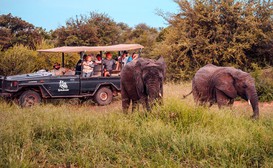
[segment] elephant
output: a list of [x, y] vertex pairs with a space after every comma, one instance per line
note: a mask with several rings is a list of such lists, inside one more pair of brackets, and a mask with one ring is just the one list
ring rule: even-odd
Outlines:
[[132, 100], [132, 111], [136, 110], [140, 102], [146, 110], [149, 111], [151, 110], [151, 107], [155, 102], [157, 100], [162, 103], [163, 93], [163, 82], [165, 77], [166, 69], [166, 65], [162, 56], [158, 60], [142, 58], [140, 58], [131, 62], [127, 63], [124, 67], [121, 72], [121, 88], [122, 106], [123, 112], [127, 113]]
[[208, 103], [210, 106], [217, 103], [219, 108], [223, 106], [232, 106], [236, 97], [239, 96], [245, 100], [247, 100], [252, 107], [253, 111], [252, 119], [259, 118], [259, 114], [258, 97], [257, 92], [255, 86], [255, 82], [251, 75], [239, 69], [236, 69], [232, 67], [222, 67], [216, 66], [212, 64], [208, 64], [198, 70], [193, 78], [192, 83], [192, 92], [196, 104], [204, 105]]

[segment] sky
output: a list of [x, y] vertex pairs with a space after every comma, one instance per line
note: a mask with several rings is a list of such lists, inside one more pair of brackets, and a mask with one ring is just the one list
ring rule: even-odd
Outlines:
[[178, 5], [172, 0], [0, 0], [0, 14], [6, 14], [10, 13], [14, 16], [20, 17], [35, 26], [44, 28], [48, 31], [52, 29], [53, 30], [57, 28], [65, 25], [65, 23], [68, 19], [77, 15], [87, 15], [91, 12], [105, 13], [115, 21], [118, 22], [123, 22], [133, 27], [140, 23], [145, 23], [150, 26], [158, 28], [161, 27], [166, 27], [167, 25], [166, 21], [162, 17], [157, 15], [157, 10], [161, 10], [165, 12], [174, 13], [178, 13]]

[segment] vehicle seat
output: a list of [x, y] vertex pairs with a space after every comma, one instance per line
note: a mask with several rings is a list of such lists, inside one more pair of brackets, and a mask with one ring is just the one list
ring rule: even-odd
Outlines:
[[93, 70], [93, 72], [94, 72], [92, 76], [101, 76], [101, 67], [102, 69], [101, 64], [97, 64], [97, 66], [96, 64]]

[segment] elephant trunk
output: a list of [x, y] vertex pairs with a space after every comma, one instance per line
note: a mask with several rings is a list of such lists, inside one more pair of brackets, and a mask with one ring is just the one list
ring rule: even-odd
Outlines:
[[258, 100], [258, 96], [255, 88], [253, 88], [250, 93], [249, 95], [248, 93], [248, 101], [249, 101], [251, 105], [253, 110], [253, 114], [252, 118], [256, 119], [259, 118], [259, 113]]
[[152, 106], [156, 103], [155, 102], [161, 99], [163, 95], [162, 96], [161, 90], [157, 85], [159, 84], [153, 84], [149, 83], [147, 86], [146, 91], [147, 91], [148, 99], [149, 104]]

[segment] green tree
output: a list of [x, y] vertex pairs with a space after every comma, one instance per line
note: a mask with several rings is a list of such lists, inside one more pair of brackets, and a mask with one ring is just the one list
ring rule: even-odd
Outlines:
[[157, 38], [159, 33], [157, 29], [149, 26], [146, 24], [143, 23], [136, 25], [131, 31], [128, 37], [127, 38], [126, 42], [129, 43], [137, 43], [143, 45], [145, 48], [142, 53], [142, 56], [147, 57], [151, 57], [150, 53], [155, 46], [156, 38]]
[[169, 24], [168, 28], [164, 29], [164, 33], [160, 35], [160, 41], [157, 46], [153, 51], [154, 55], [161, 53], [166, 59], [168, 63], [168, 77], [173, 80], [190, 79], [196, 71], [198, 69], [206, 64], [211, 63], [222, 66], [231, 65], [245, 69], [251, 68], [251, 61], [261, 62], [266, 56], [260, 50], [264, 47], [273, 45], [270, 41], [272, 38], [272, 2], [262, 3], [255, 1], [248, 2], [231, 0], [221, 0], [217, 1], [209, 0], [196, 0], [192, 1], [182, 0], [175, 0], [180, 8], [180, 12], [169, 16], [164, 15]]
[[0, 16], [0, 46], [2, 46], [2, 50], [4, 50], [17, 44], [21, 44], [25, 46], [27, 46], [33, 49], [35, 49], [36, 44], [41, 42], [44, 37], [48, 36], [46, 31], [41, 28], [37, 28], [33, 25], [21, 19], [22, 18], [15, 17], [10, 14], [4, 15], [5, 14], [1, 15]]
[[119, 39], [119, 27], [118, 27], [116, 22], [111, 19], [108, 15], [92, 12], [87, 16], [81, 15], [74, 18], [70, 18], [66, 23], [66, 26], [61, 26], [63, 27], [56, 29], [53, 33], [53, 38], [54, 36], [57, 40], [57, 45], [60, 46], [66, 45], [69, 46], [75, 46], [84, 45], [91, 46], [102, 45], [106, 45], [117, 44]]
[[118, 42], [121, 43], [126, 43], [126, 42], [131, 40], [129, 40], [132, 30], [133, 29], [126, 24], [122, 22], [121, 22], [117, 24], [119, 31], [117, 32], [119, 32], [118, 36], [119, 36]]

